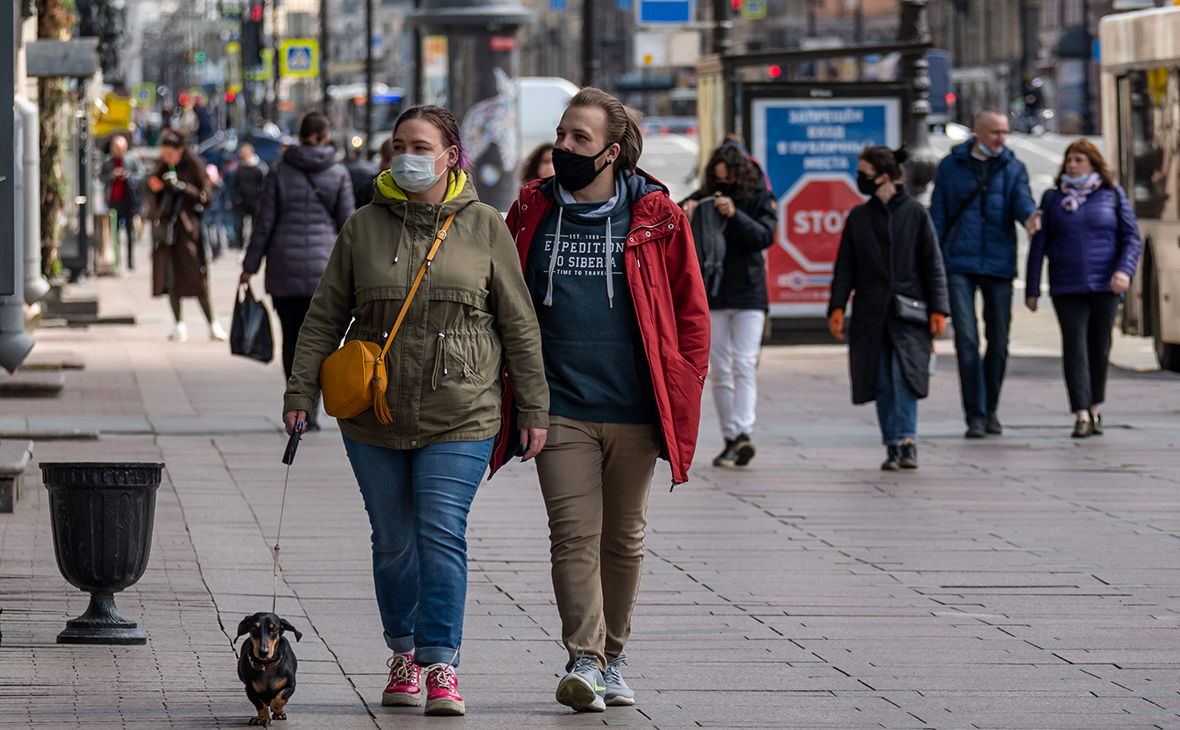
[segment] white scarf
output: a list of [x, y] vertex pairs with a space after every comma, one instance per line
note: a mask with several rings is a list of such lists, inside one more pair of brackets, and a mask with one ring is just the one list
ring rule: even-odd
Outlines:
[[1096, 172], [1091, 172], [1080, 185], [1074, 185], [1062, 179], [1061, 184], [1061, 189], [1063, 193], [1062, 206], [1067, 212], [1074, 212], [1083, 204], [1088, 196], [1102, 185], [1101, 176]]

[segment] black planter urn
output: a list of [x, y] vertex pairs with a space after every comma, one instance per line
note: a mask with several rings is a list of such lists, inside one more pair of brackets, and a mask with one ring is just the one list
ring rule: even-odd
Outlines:
[[91, 595], [89, 607], [83, 615], [69, 621], [57, 638], [59, 644], [145, 644], [147, 639], [134, 622], [122, 617], [115, 607], [113, 594], [132, 585], [142, 577], [148, 563], [154, 519], [155, 499], [164, 463], [56, 462], [40, 464], [44, 483], [48, 491], [54, 547], [59, 570], [68, 582]]

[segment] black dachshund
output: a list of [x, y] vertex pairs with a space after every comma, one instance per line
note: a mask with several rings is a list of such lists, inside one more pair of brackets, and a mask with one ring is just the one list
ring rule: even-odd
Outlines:
[[247, 696], [257, 709], [257, 715], [249, 719], [249, 725], [268, 726], [272, 718], [278, 720], [286, 720], [285, 705], [295, 690], [296, 682], [297, 659], [287, 639], [283, 636], [284, 632], [292, 632], [298, 642], [302, 634], [288, 622], [273, 613], [260, 612], [244, 618], [240, 623], [235, 641], [243, 635], [249, 634], [249, 640], [242, 646], [238, 666], [238, 676], [245, 685]]

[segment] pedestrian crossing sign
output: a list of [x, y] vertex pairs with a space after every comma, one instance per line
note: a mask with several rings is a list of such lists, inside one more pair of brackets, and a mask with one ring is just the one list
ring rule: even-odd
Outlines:
[[743, 0], [741, 7], [743, 19], [752, 20], [758, 20], [765, 19], [767, 14], [767, 0]]
[[314, 39], [287, 39], [280, 44], [280, 76], [294, 78], [316, 78], [319, 73], [319, 53], [318, 42]]
[[133, 98], [138, 106], [149, 106], [154, 103], [156, 96], [156, 88], [155, 84], [145, 82], [145, 83], [136, 84], [133, 88]]

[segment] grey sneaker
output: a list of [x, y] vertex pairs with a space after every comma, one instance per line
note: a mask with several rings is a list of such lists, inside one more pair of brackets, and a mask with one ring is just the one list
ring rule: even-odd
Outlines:
[[605, 701], [608, 706], [630, 706], [635, 704], [634, 693], [627, 685], [622, 675], [621, 670], [622, 665], [626, 663], [626, 655], [620, 655], [608, 663], [605, 675]]
[[559, 703], [570, 707], [579, 712], [604, 712], [606, 705], [604, 697], [606, 688], [604, 684], [603, 675], [592, 658], [580, 658], [575, 663], [573, 669], [562, 678], [556, 691], [556, 699]]

